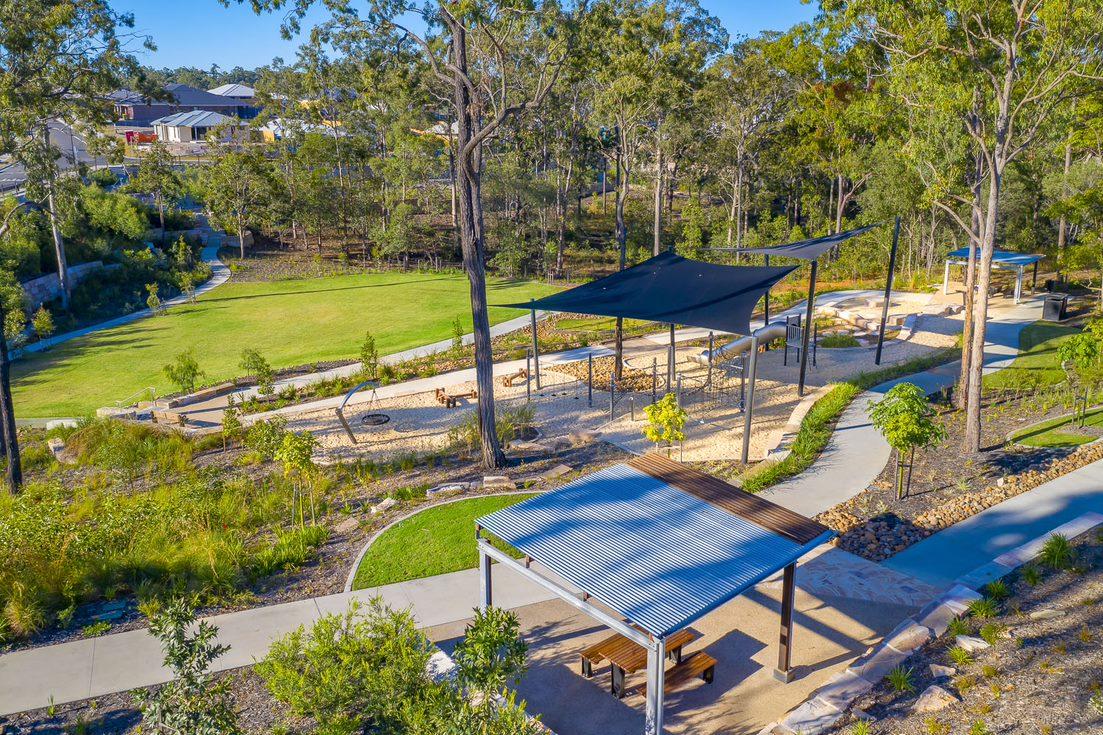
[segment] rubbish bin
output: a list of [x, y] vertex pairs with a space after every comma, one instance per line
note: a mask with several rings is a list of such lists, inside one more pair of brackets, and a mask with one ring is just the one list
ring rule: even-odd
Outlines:
[[1044, 301], [1042, 318], [1044, 321], [1057, 322], [1063, 321], [1067, 316], [1068, 298], [1068, 293], [1051, 293], [1046, 296]]

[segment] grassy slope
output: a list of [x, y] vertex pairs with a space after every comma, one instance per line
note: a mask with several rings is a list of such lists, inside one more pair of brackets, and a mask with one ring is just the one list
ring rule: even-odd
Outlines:
[[356, 573], [353, 589], [361, 589], [473, 568], [479, 563], [474, 532], [476, 519], [519, 502], [533, 495], [518, 495], [474, 498], [429, 508], [397, 524], [378, 538], [365, 555]]
[[984, 378], [984, 387], [992, 389], [1010, 389], [1056, 385], [1066, 380], [1066, 375], [1062, 370], [1057, 354], [1057, 348], [1060, 342], [1079, 331], [1077, 328], [1045, 322], [1036, 322], [1023, 329], [1020, 338], [1020, 354], [1011, 365]]
[[[184, 349], [193, 348], [209, 383], [238, 375], [241, 349], [255, 347], [276, 367], [355, 357], [366, 331], [373, 332], [382, 355], [448, 338], [453, 320], [458, 316], [468, 332], [471, 325], [467, 280], [460, 274], [392, 274], [388, 273], [268, 282], [229, 283], [200, 298], [196, 304], [171, 308], [162, 316], [99, 332], [19, 361], [13, 366], [15, 411], [18, 417], [79, 416], [128, 397], [151, 385], [161, 394], [174, 390], [162, 373], [162, 366]], [[530, 282], [490, 284], [489, 303], [520, 302], [553, 291], [550, 286]], [[491, 308], [492, 323], [524, 315], [513, 309]]]
[[[1013, 440], [1024, 445], [1038, 447], [1057, 447], [1078, 446], [1096, 440], [1096, 436], [1079, 432], [1072, 415], [1065, 415], [1035, 426], [1029, 427], [1015, 434]], [[1095, 409], [1087, 412], [1084, 422], [1086, 426], [1096, 427], [1103, 426], [1103, 409]]]

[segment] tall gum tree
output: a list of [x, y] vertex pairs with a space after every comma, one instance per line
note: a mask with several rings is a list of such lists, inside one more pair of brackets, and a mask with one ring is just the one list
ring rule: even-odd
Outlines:
[[[327, 0], [325, 4], [334, 19], [362, 29], [365, 40], [381, 47], [419, 47], [438, 85], [449, 94], [456, 127], [455, 146], [457, 216], [464, 269], [469, 281], [476, 363], [477, 411], [484, 466], [498, 468], [505, 462], [495, 423], [492, 350], [486, 289], [486, 245], [482, 193], [486, 149], [504, 123], [539, 107], [555, 85], [571, 45], [576, 16], [585, 4], [565, 9], [558, 3], [529, 0], [430, 2], [421, 7], [403, 0], [370, 0], [359, 10], [346, 0]], [[314, 0], [251, 0], [255, 11], [286, 9], [285, 33], [295, 33]], [[428, 29], [422, 34], [405, 25], [405, 17], [418, 17]]]
[[1070, 100], [1098, 89], [1103, 76], [1103, 2], [1092, 0], [960, 0], [900, 3], [890, 0], [825, 1], [824, 12], [838, 15], [855, 34], [871, 38], [886, 52], [882, 72], [888, 76], [895, 97], [906, 104], [947, 116], [966, 131], [982, 164], [984, 176], [981, 196], [960, 201], [960, 207], [946, 206], [945, 211], [967, 235], [979, 231], [979, 252], [975, 280], [977, 296], [972, 311], [972, 334], [963, 347], [968, 373], [965, 400], [966, 424], [962, 450], [975, 453], [981, 448], [981, 385], [991, 271], [1004, 176], [1008, 166], [1029, 148]]

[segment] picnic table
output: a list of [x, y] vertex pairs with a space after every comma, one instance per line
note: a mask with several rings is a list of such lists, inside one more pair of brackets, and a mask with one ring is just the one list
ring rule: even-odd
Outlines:
[[[645, 668], [647, 664], [647, 649], [622, 635], [615, 634], [582, 651], [581, 658], [583, 675], [588, 678], [593, 676], [593, 664], [607, 659], [611, 665], [611, 690], [619, 699], [626, 695], [625, 677]], [[667, 656], [677, 663], [681, 663], [683, 647], [700, 637], [699, 633], [687, 628], [672, 635], [666, 640]]]

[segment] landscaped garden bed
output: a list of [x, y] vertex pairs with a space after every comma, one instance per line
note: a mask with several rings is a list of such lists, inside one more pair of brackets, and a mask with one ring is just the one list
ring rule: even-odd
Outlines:
[[[895, 455], [871, 486], [853, 498], [819, 515], [818, 519], [841, 533], [838, 543], [844, 549], [879, 562], [934, 533], [966, 519], [1009, 498], [1103, 458], [1103, 444], [1089, 444], [1091, 436], [1084, 441], [1044, 441], [1029, 447], [1008, 439], [1021, 432], [1030, 436], [1037, 422], [1067, 423], [1082, 402], [1085, 389], [1056, 381], [1058, 376], [1067, 377], [1056, 356], [1058, 345], [1076, 330], [1039, 323], [1023, 330], [1024, 353], [1010, 367], [986, 377], [982, 416], [982, 451], [974, 456], [962, 456], [960, 450], [965, 430], [965, 414], [948, 403], [945, 396], [935, 402], [936, 421], [946, 433], [938, 447], [917, 451], [910, 466], [904, 467], [904, 476], [910, 484], [904, 498], [897, 498], [896, 479], [898, 468]], [[1012, 390], [1006, 388], [1017, 384], [1042, 387]]]
[[836, 731], [874, 735], [992, 735], [996, 734], [1053, 735], [1103, 731], [1103, 684], [1099, 677], [1103, 656], [1099, 641], [1103, 615], [1103, 536], [1098, 529], [1071, 543], [1060, 537], [1051, 537], [1037, 560], [984, 588], [985, 598], [974, 603], [963, 617], [952, 622], [948, 632], [920, 649], [867, 694], [860, 696]]

